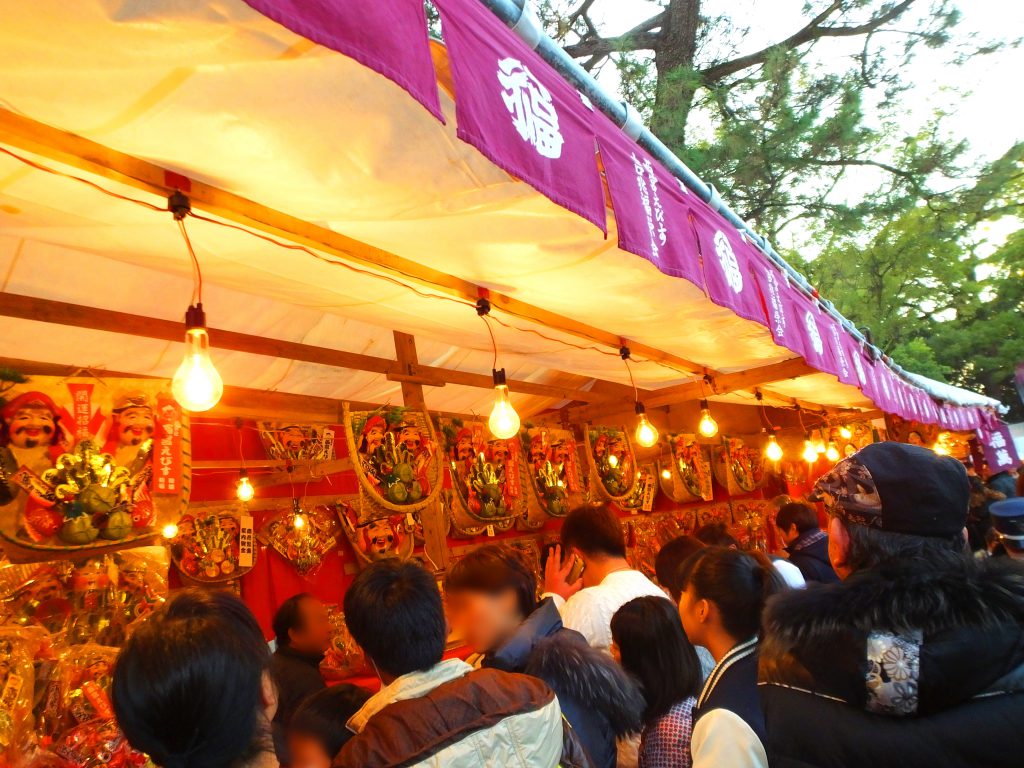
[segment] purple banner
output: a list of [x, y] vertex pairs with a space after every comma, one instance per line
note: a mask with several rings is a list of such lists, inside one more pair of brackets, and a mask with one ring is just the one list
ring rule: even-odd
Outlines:
[[801, 347], [801, 353], [808, 363], [820, 371], [837, 375], [839, 367], [835, 360], [831, 337], [825, 321], [832, 322], [815, 302], [796, 290], [791, 290], [789, 300], [797, 331], [796, 335]]
[[596, 118], [583, 103], [579, 94], [554, 70], [476, 0], [437, 0], [456, 91], [457, 136], [475, 147], [498, 166], [534, 187], [548, 198], [606, 231], [605, 197], [596, 161], [596, 145], [592, 124]]
[[697, 238], [706, 289], [710, 298], [717, 304], [730, 309], [743, 318], [768, 325], [764, 307], [750, 267], [749, 256], [752, 249], [735, 227], [700, 200], [691, 195], [690, 204], [690, 218]]
[[784, 275], [764, 258], [751, 265], [752, 269], [767, 315], [769, 329], [776, 344], [796, 353], [802, 355], [802, 344], [797, 336], [796, 321], [788, 294], [793, 290]]
[[430, 48], [426, 19], [422, 0], [269, 0], [244, 0], [254, 9], [292, 31], [312, 41], [350, 57], [391, 80], [404, 89], [439, 119], [443, 120]]
[[979, 427], [977, 434], [984, 451], [986, 462], [992, 473], [1011, 470], [1019, 466], [1021, 462], [1007, 424], [998, 421]]
[[687, 279], [703, 290], [704, 286], [696, 240], [688, 220], [688, 206], [684, 198], [685, 188], [655, 160], [611, 123], [602, 119], [603, 130], [598, 141], [614, 212], [619, 248], [647, 259], [663, 273]]

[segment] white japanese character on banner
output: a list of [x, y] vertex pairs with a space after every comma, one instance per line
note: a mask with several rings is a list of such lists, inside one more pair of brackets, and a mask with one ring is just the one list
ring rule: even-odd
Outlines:
[[1007, 444], [1003, 435], [1001, 432], [990, 432], [989, 444], [995, 449], [1005, 448]]
[[720, 230], [714, 235], [714, 245], [718, 260], [727, 282], [734, 292], [738, 294], [743, 291], [743, 276], [731, 244], [727, 236]]
[[817, 355], [823, 355], [824, 351], [824, 343], [819, 331], [812, 311], [808, 310], [805, 314], [805, 324], [808, 335], [814, 350]]
[[1012, 465], [1012, 460], [1007, 449], [1003, 448], [996, 451], [995, 456], [998, 467], [1006, 467]]
[[522, 139], [532, 145], [541, 156], [552, 159], [560, 158], [564, 141], [559, 128], [559, 119], [549, 91], [530, 71], [522, 62], [513, 58], [505, 58], [498, 62], [497, 77], [503, 88], [502, 98], [512, 117], [514, 126]]

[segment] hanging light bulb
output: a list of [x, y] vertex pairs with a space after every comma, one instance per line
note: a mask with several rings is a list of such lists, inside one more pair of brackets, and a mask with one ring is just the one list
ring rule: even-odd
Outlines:
[[239, 501], [248, 502], [252, 500], [255, 494], [255, 490], [250, 481], [246, 469], [240, 469], [239, 478], [236, 485], [236, 495]]
[[711, 415], [708, 405], [708, 401], [705, 399], [700, 401], [701, 412], [701, 416], [698, 428], [701, 435], [708, 438], [713, 437], [718, 434], [718, 424]]
[[661, 477], [665, 480], [670, 480], [672, 475], [670, 469], [666, 468], [661, 471]]
[[172, 392], [175, 399], [186, 410], [194, 412], [206, 411], [215, 406], [223, 394], [223, 382], [211, 360], [209, 352], [209, 340], [202, 303], [189, 306], [186, 315], [185, 355], [173, 377]]
[[840, 454], [835, 442], [831, 441], [828, 444], [825, 454], [827, 459], [832, 462], [836, 462], [840, 459]]
[[769, 435], [767, 444], [765, 450], [765, 457], [771, 461], [778, 462], [783, 458], [783, 452], [782, 448], [777, 441], [775, 435]]
[[818, 461], [819, 455], [814, 443], [811, 439], [809, 433], [805, 441], [804, 450], [802, 454], [803, 459], [810, 464], [814, 464]]
[[307, 521], [305, 515], [301, 513], [296, 513], [293, 518], [293, 527], [297, 530], [301, 530], [306, 527]]
[[491, 370], [495, 389], [495, 402], [488, 421], [490, 431], [495, 438], [502, 439], [510, 439], [519, 433], [520, 427], [520, 418], [510, 401], [505, 369]]
[[842, 439], [849, 440], [852, 436], [852, 431], [846, 425], [842, 425], [839, 429], [839, 433]]
[[614, 454], [610, 454], [607, 459], [608, 465], [613, 468], [617, 467], [619, 463], [618, 457]]
[[823, 454], [827, 452], [827, 447], [824, 438], [823, 432], [819, 429], [818, 435], [814, 442], [814, 447], [815, 451], [819, 454]]
[[165, 539], [172, 540], [176, 538], [178, 534], [178, 526], [173, 523], [169, 523], [163, 527], [162, 534]]
[[657, 443], [659, 436], [659, 432], [648, 419], [645, 412], [645, 407], [641, 402], [637, 401], [635, 405], [635, 411], [639, 418], [635, 433], [635, 440], [641, 446], [647, 448], [653, 447]]

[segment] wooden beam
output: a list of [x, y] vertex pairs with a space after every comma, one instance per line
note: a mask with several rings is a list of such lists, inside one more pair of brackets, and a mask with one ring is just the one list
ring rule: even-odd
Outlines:
[[[440, 386], [446, 383], [488, 389], [493, 387], [492, 376], [420, 365], [413, 363], [403, 366], [399, 361], [363, 354], [211, 328], [210, 333], [211, 345], [215, 348], [350, 369], [436, 381]], [[4, 316], [175, 342], [183, 340], [183, 323], [174, 321], [0, 291], [0, 316]], [[602, 395], [582, 390], [510, 379], [509, 388], [514, 392], [564, 400], [598, 401]]]
[[[615, 349], [623, 343], [621, 336], [483, 287], [445, 272], [411, 260], [322, 226], [311, 223], [222, 189], [108, 147], [81, 136], [40, 122], [6, 109], [0, 109], [0, 141], [10, 145], [120, 183], [164, 197], [179, 189], [188, 195], [193, 207], [224, 219], [388, 274], [406, 283], [410, 283], [475, 304], [479, 297], [486, 296], [495, 309], [561, 332]], [[630, 339], [629, 344], [634, 354], [687, 371], [704, 374], [706, 367], [684, 358]]]
[[[424, 550], [428, 560], [432, 563], [438, 572], [445, 572], [449, 566], [450, 554], [447, 543], [447, 533], [443, 510], [439, 501], [429, 505], [420, 512], [420, 520], [423, 528]], [[412, 375], [418, 364], [418, 356], [414, 337], [410, 334], [395, 330], [393, 334], [397, 360], [400, 369]], [[411, 409], [426, 412], [426, 406], [422, 384], [409, 380], [401, 382], [404, 405]]]
[[[765, 384], [817, 373], [819, 372], [807, 364], [803, 358], [793, 358], [784, 361], [729, 374], [718, 374], [711, 377], [709, 384], [700, 379], [679, 385], [649, 391], [640, 396], [646, 408], [655, 408], [677, 404], [714, 395], [721, 395], [752, 388]], [[621, 406], [621, 400], [616, 403], [609, 401], [593, 404], [573, 410], [570, 417], [576, 421], [589, 421], [606, 413], [616, 405]]]

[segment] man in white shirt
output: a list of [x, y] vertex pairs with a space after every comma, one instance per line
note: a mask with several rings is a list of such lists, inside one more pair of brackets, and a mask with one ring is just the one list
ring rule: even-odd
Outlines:
[[[591, 505], [573, 509], [566, 518], [561, 531], [561, 545], [555, 547], [545, 566], [544, 592], [553, 598], [560, 611], [564, 626], [580, 632], [592, 647], [608, 652], [612, 642], [610, 627], [611, 618], [622, 605], [636, 597], [647, 596], [665, 597], [663, 591], [642, 573], [631, 568], [626, 559], [626, 545], [622, 527], [616, 514], [607, 505]], [[584, 566], [581, 577], [570, 583], [570, 574], [580, 560]]]

